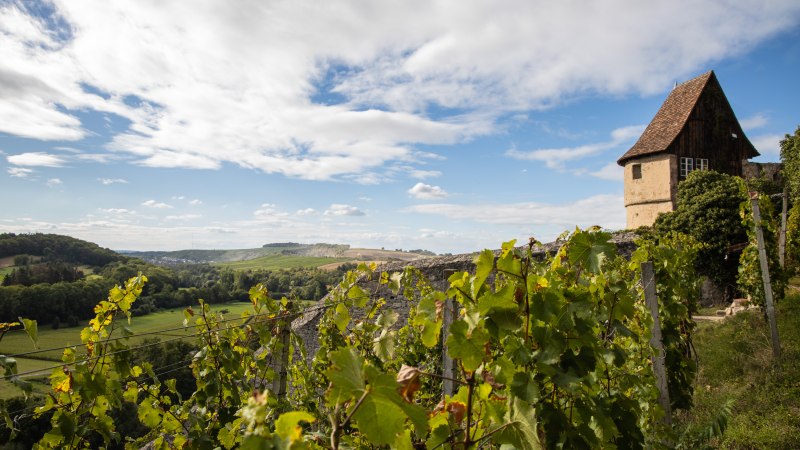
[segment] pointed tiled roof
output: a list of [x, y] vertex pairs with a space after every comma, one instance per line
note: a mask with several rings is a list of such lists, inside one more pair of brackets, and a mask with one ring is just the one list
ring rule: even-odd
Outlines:
[[624, 165], [626, 161], [632, 158], [666, 151], [670, 145], [682, 130], [701, 94], [711, 79], [715, 79], [714, 71], [710, 71], [676, 86], [670, 93], [653, 119], [635, 144], [617, 161], [619, 165]]

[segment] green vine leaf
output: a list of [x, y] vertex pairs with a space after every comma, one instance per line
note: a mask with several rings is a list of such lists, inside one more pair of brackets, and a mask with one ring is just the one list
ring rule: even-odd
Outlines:
[[471, 288], [471, 295], [474, 300], [477, 297], [484, 285], [485, 281], [494, 268], [494, 254], [491, 250], [485, 249], [478, 256], [476, 260], [476, 270], [475, 275], [472, 279]]
[[610, 242], [611, 234], [606, 232], [595, 232], [577, 231], [573, 237], [569, 240], [568, 254], [568, 258], [571, 265], [578, 265], [592, 273], [600, 273], [603, 262], [607, 259], [613, 258], [616, 249], [614, 244]]
[[346, 347], [332, 353], [331, 352], [330, 359], [332, 365], [325, 373], [326, 377], [330, 380], [330, 385], [326, 397], [330, 406], [333, 407], [360, 396], [366, 388], [362, 375], [362, 368], [363, 360], [354, 348], [350, 347]]
[[495, 439], [495, 443], [511, 445], [520, 450], [540, 450], [543, 448], [540, 442], [537, 430], [536, 412], [532, 406], [523, 400], [516, 398], [509, 398], [508, 403], [507, 422], [497, 434]]
[[342, 302], [335, 307], [334, 316], [333, 320], [340, 332], [344, 332], [346, 329], [351, 317], [348, 308]]
[[469, 326], [464, 320], [457, 320], [450, 326], [450, 334], [447, 339], [448, 353], [452, 358], [460, 360], [465, 370], [470, 371], [476, 370], [482, 364], [485, 354], [484, 346], [488, 342], [490, 337], [486, 330], [481, 327], [476, 327], [470, 331]]
[[416, 314], [414, 314], [412, 321], [413, 326], [421, 327], [421, 339], [424, 346], [428, 348], [434, 347], [439, 341], [439, 337], [442, 326], [442, 307], [445, 297], [443, 293], [439, 292], [435, 292], [430, 294], [423, 296], [416, 308]]
[[33, 320], [27, 319], [20, 317], [19, 320], [23, 325], [24, 329], [26, 333], [33, 343], [34, 347], [38, 349], [38, 328], [37, 321]]

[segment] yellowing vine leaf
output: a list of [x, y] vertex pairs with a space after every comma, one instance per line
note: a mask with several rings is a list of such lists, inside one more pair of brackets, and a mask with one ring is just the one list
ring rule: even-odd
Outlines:
[[301, 411], [293, 411], [282, 414], [275, 423], [275, 432], [283, 439], [288, 439], [292, 443], [302, 440], [302, 428], [298, 423], [303, 422], [312, 423], [316, 421], [315, 417], [307, 412]]

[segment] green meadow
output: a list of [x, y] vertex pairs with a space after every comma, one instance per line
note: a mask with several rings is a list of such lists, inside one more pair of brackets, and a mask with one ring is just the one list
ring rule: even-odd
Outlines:
[[[26, 377], [34, 380], [43, 378], [50, 374], [54, 366], [58, 365], [65, 346], [81, 346], [80, 332], [89, 322], [77, 327], [64, 327], [54, 330], [49, 327], [43, 327], [38, 330], [38, 350], [23, 330], [12, 331], [5, 335], [0, 343], [0, 355], [15, 355], [40, 350], [46, 350], [23, 357], [16, 357], [18, 372], [40, 371]], [[136, 345], [146, 339], [160, 338], [162, 340], [175, 339], [184, 336], [189, 340], [195, 332], [191, 326], [184, 330], [183, 325], [184, 317], [183, 308], [176, 308], [131, 318], [130, 330], [134, 332], [129, 341], [131, 345]], [[235, 319], [251, 307], [250, 302], [231, 303], [210, 305], [213, 312], [222, 313], [226, 319]], [[20, 391], [8, 382], [0, 380], [0, 399], [19, 395]], [[112, 338], [122, 336], [121, 329], [112, 335]], [[140, 334], [163, 331], [168, 329], [174, 329], [161, 333], [144, 335]], [[124, 320], [119, 324], [128, 326]]]

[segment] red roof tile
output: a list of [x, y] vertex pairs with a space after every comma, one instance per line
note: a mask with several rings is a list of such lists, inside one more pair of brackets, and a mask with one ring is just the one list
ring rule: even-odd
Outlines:
[[714, 75], [713, 70], [676, 86], [670, 93], [653, 119], [635, 144], [617, 161], [619, 165], [624, 165], [626, 161], [635, 157], [659, 153], [667, 150], [670, 145], [682, 130], [699, 98], [709, 81]]

